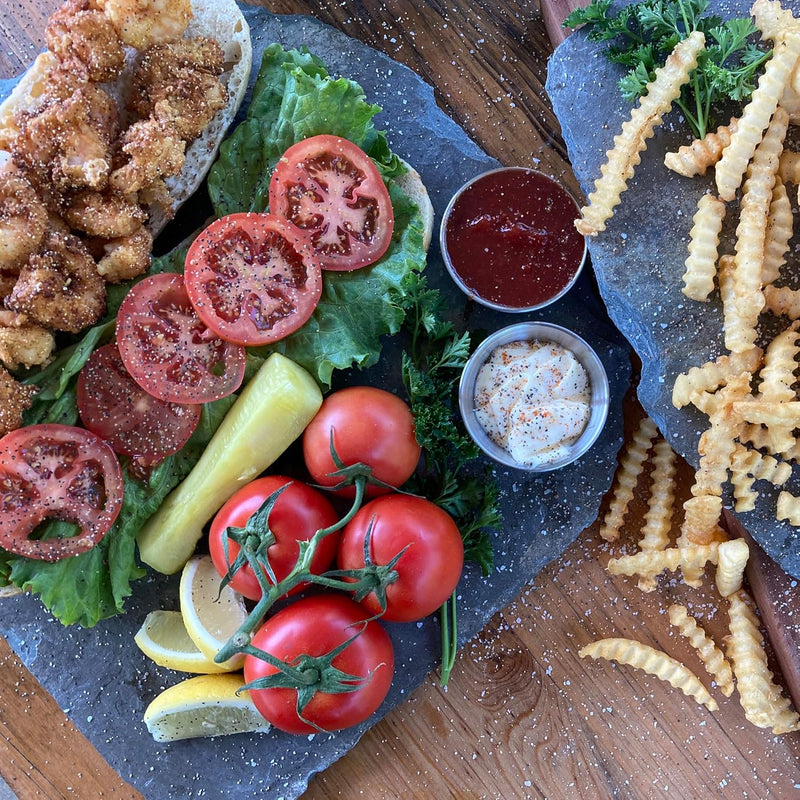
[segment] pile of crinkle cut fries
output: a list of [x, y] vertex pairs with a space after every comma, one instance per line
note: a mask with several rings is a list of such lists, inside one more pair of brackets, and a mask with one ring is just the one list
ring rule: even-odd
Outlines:
[[[795, 389], [800, 318], [800, 291], [785, 285], [793, 212], [786, 184], [800, 185], [800, 154], [785, 148], [788, 127], [800, 119], [800, 22], [776, 0], [756, 0], [750, 11], [763, 38], [772, 42], [772, 54], [748, 103], [729, 124], [665, 157], [666, 167], [690, 178], [715, 169], [716, 193], [703, 194], [693, 218], [682, 290], [692, 300], [705, 301], [717, 289], [723, 308], [725, 354], [678, 376], [673, 387], [673, 404], [679, 408], [692, 404], [709, 419], [698, 445], [699, 464], [676, 543], [669, 543], [675, 456], [647, 416], [620, 457], [620, 467], [600, 535], [614, 542], [647, 454], [653, 449], [653, 491], [637, 553], [610, 560], [608, 567], [611, 573], [639, 577], [639, 587], [647, 592], [656, 588], [656, 577], [665, 570], [680, 571], [687, 585], [699, 586], [708, 564], [716, 565], [715, 589], [727, 602], [730, 629], [722, 650], [681, 604], [669, 607], [670, 622], [688, 639], [721, 692], [728, 697], [736, 689], [748, 721], [779, 734], [800, 730], [800, 716], [776, 683], [769, 666], [753, 601], [741, 584], [750, 549], [744, 539], [730, 539], [721, 524], [723, 485], [731, 481], [736, 510], [749, 510], [755, 502], [754, 480], [765, 479], [780, 487], [791, 475], [791, 463], [800, 458], [800, 400]], [[647, 143], [689, 78], [705, 45], [703, 33], [695, 31], [678, 44], [617, 136], [576, 226], [584, 235], [595, 236], [604, 230]], [[668, 654], [627, 638], [595, 641], [582, 649], [580, 655], [611, 659], [647, 670], [714, 710], [718, 704], [695, 674]], [[800, 526], [800, 499], [783, 490], [777, 498], [777, 518]], [[788, 325], [765, 343], [762, 322], [765, 313], [788, 321]], [[721, 242], [725, 217], [736, 213], [734, 242]]]

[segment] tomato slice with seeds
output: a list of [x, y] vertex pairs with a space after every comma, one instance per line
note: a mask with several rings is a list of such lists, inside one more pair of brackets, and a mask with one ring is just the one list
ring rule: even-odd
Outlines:
[[[88, 551], [101, 541], [119, 514], [123, 497], [122, 475], [116, 456], [109, 445], [93, 433], [82, 428], [55, 424], [41, 424], [21, 428], [5, 435], [0, 441], [0, 547], [15, 554], [41, 560], [56, 561]], [[31, 538], [39, 525], [47, 519], [63, 520], [78, 525], [81, 532], [69, 537], [41, 539]]]
[[308, 234], [316, 257], [326, 270], [350, 271], [374, 263], [386, 252], [391, 241], [394, 227], [393, 209], [388, 191], [376, 166], [367, 154], [353, 143], [340, 137], [322, 134], [305, 139], [288, 148], [277, 164], [270, 181], [269, 194], [270, 212], [285, 218]]
[[238, 213], [225, 216], [211, 223], [191, 244], [185, 262], [185, 280], [188, 294], [199, 316], [209, 328], [226, 340], [243, 345], [265, 345], [279, 340], [301, 327], [311, 316], [321, 296], [322, 282], [320, 265], [313, 259], [306, 237], [283, 219], [268, 214]]
[[136, 457], [137, 463], [153, 465], [179, 450], [188, 440], [200, 421], [201, 405], [172, 403], [158, 399], [141, 388], [126, 370], [116, 345], [112, 343], [95, 350], [78, 375], [77, 390], [78, 409], [84, 426], [108, 442], [116, 453]]
[[122, 303], [117, 317], [116, 342], [124, 365], [137, 384], [156, 398], [170, 402], [196, 404], [212, 401], [231, 394], [241, 385], [244, 375], [246, 356], [244, 349], [222, 339], [207, 327], [194, 310], [187, 294], [183, 276], [171, 273], [164, 273], [145, 278], [133, 286]]

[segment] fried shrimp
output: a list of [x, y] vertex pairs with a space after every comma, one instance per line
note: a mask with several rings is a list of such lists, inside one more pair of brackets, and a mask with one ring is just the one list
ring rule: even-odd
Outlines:
[[106, 16], [110, 19], [123, 43], [139, 50], [144, 50], [154, 44], [172, 41], [180, 38], [185, 31], [192, 17], [191, 0], [101, 0]]
[[85, 190], [72, 197], [62, 216], [72, 229], [94, 236], [110, 239], [129, 236], [135, 232], [147, 220], [147, 214], [138, 204], [115, 192], [100, 192]]
[[47, 233], [42, 248], [31, 256], [28, 262], [22, 269], [12, 292], [5, 300], [6, 308], [27, 316], [31, 321], [50, 329], [76, 333], [98, 321], [105, 311], [106, 303], [105, 283], [99, 274], [95, 262], [82, 242], [72, 234], [52, 230]]
[[110, 240], [104, 244], [104, 254], [97, 264], [97, 271], [107, 283], [120, 283], [142, 275], [151, 264], [152, 236], [144, 226], [140, 225], [138, 229], [130, 235]]
[[155, 86], [151, 91], [153, 106], [152, 116], [157, 120], [172, 124], [183, 139], [191, 141], [201, 134], [212, 120], [218, 111], [226, 105], [227, 93], [225, 88], [216, 77], [206, 72], [189, 68], [181, 68], [173, 82]]
[[33, 366], [46, 364], [50, 359], [55, 349], [55, 340], [51, 331], [29, 322], [25, 316], [6, 310], [0, 310], [0, 360], [11, 370], [15, 370], [22, 366], [28, 368]]
[[50, 102], [37, 113], [18, 115], [19, 133], [12, 143], [11, 150], [14, 163], [23, 170], [39, 189], [55, 183], [56, 192], [84, 188], [102, 189], [106, 184], [111, 164], [111, 145], [118, 127], [118, 111], [112, 98], [101, 87], [86, 83], [63, 100]]
[[226, 105], [227, 91], [218, 78], [224, 68], [224, 52], [215, 40], [204, 36], [151, 46], [140, 58], [134, 73], [130, 106], [143, 118], [151, 117], [174, 125], [181, 137], [189, 141], [197, 137], [207, 126], [219, 110]]
[[23, 176], [10, 169], [0, 170], [0, 270], [13, 275], [38, 247], [44, 235], [48, 217], [47, 210], [29, 181]]
[[125, 63], [125, 52], [113, 22], [96, 5], [87, 0], [67, 0], [67, 2], [52, 14], [45, 30], [45, 39], [48, 49], [61, 60], [76, 58], [86, 67], [89, 79], [96, 82], [112, 81], [121, 73]]
[[15, 380], [11, 374], [0, 365], [0, 437], [23, 425], [23, 414], [32, 404], [32, 398], [36, 391], [35, 387], [24, 385]]
[[137, 192], [149, 186], [158, 179], [178, 174], [183, 167], [185, 160], [185, 143], [173, 126], [160, 121], [149, 119], [137, 122], [130, 126], [122, 136], [121, 150], [129, 159], [127, 163], [112, 172], [109, 180], [111, 188], [124, 194]]

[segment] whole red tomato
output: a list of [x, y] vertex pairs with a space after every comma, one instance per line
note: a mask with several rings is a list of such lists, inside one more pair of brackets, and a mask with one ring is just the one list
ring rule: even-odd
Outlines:
[[[278, 498], [269, 515], [269, 525], [276, 542], [268, 548], [268, 560], [278, 581], [287, 576], [296, 564], [299, 554], [298, 540], [309, 541], [318, 530], [332, 526], [338, 519], [338, 515], [328, 500], [318, 491], [302, 482], [281, 475], [269, 475], [255, 480], [238, 490], [220, 509], [212, 522], [209, 535], [210, 554], [218, 572], [223, 577], [240, 552], [240, 546], [226, 535], [228, 527], [243, 528], [268, 498], [279, 489], [286, 487]], [[311, 562], [312, 571], [317, 574], [326, 570], [336, 557], [339, 531], [326, 535], [319, 543]], [[263, 593], [251, 566], [247, 563], [234, 574], [231, 584], [234, 589], [249, 599], [258, 600]], [[304, 584], [299, 584], [290, 594], [304, 588]], [[227, 539], [227, 560], [224, 548]]]
[[[408, 406], [402, 399], [387, 391], [372, 386], [356, 386], [335, 391], [326, 397], [320, 409], [305, 430], [303, 436], [303, 452], [306, 465], [313, 482], [325, 486], [334, 486], [341, 482], [341, 478], [332, 474], [338, 469], [331, 453], [331, 442], [338, 458], [347, 466], [362, 463], [370, 467], [375, 478], [394, 487], [399, 487], [412, 475], [419, 461], [421, 449], [415, 437], [413, 416]], [[368, 496], [387, 493], [390, 489], [369, 485]], [[352, 497], [353, 490], [349, 489], [348, 494]]]
[[[391, 494], [373, 500], [362, 507], [344, 529], [339, 545], [337, 559], [340, 570], [365, 567], [365, 540], [369, 534], [369, 554], [371, 563], [385, 565], [406, 548], [394, 567], [398, 578], [386, 587], [386, 609], [381, 619], [401, 622], [416, 621], [437, 610], [454, 591], [462, 571], [464, 554], [463, 543], [458, 527], [448, 513], [435, 504], [421, 497], [401, 494]], [[382, 612], [379, 599], [373, 591], [360, 602], [372, 615]]]
[[[258, 711], [274, 726], [289, 733], [312, 733], [318, 730], [333, 731], [356, 725], [370, 716], [382, 703], [390, 687], [394, 671], [393, 647], [389, 636], [377, 621], [364, 622], [366, 614], [363, 608], [344, 595], [336, 593], [325, 593], [301, 599], [284, 608], [266, 621], [253, 638], [252, 645], [295, 667], [304, 673], [314, 675], [321, 665], [319, 660], [350, 639], [350, 644], [329, 661], [334, 668], [363, 679], [354, 690], [338, 693], [324, 691], [320, 682], [312, 683], [313, 688], [320, 687], [298, 715], [298, 694], [295, 688], [249, 688], [249, 694]], [[277, 668], [249, 653], [244, 661], [244, 676], [247, 683], [276, 674]]]

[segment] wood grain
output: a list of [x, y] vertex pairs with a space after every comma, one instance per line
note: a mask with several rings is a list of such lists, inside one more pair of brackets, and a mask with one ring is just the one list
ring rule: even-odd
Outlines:
[[[691, 592], [672, 576], [663, 578], [656, 593], [642, 594], [632, 579], [610, 577], [603, 567], [609, 558], [633, 548], [646, 506], [647, 471], [626, 519], [625, 536], [613, 546], [601, 541], [595, 524], [557, 561], [536, 577], [460, 654], [447, 691], [432, 674], [422, 687], [370, 731], [350, 753], [312, 781], [303, 800], [420, 798], [504, 798], [652, 800], [705, 797], [715, 800], [742, 797], [779, 800], [797, 796], [800, 779], [800, 735], [777, 738], [748, 724], [735, 697], [726, 699], [713, 690], [721, 708], [714, 715], [663, 683], [629, 668], [579, 659], [577, 649], [597, 636], [632, 635], [683, 659], [710, 686], [694, 653], [670, 627], [665, 610], [674, 600], [686, 601], [717, 638], [725, 631], [724, 612], [707, 588]], [[505, 163], [537, 166], [577, 190], [556, 121], [543, 90], [550, 44], [545, 23], [535, 0], [330, 1], [279, 0], [268, 5], [275, 13], [310, 13], [415, 69], [435, 88], [437, 101], [485, 150]], [[107, 765], [0, 640], [0, 773], [22, 800], [141, 798]], [[7, 77], [27, 65], [41, 46], [44, 16], [56, 6], [55, 0], [23, 0], [0, 8], [0, 71]], [[625, 417], [628, 436], [642, 412], [632, 394], [626, 400]], [[690, 472], [682, 463], [677, 483], [680, 493], [688, 491]]]

